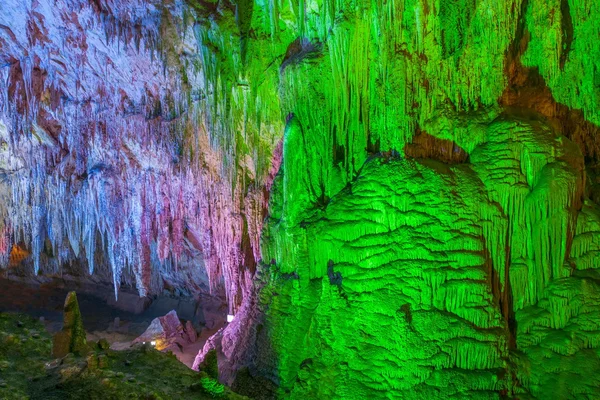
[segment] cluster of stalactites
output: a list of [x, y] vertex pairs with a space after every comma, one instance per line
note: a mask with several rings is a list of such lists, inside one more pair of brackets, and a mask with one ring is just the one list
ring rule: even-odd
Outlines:
[[[82, 175], [63, 175], [64, 169], [60, 165], [52, 169], [38, 163], [14, 172], [5, 183], [10, 193], [4, 201], [4, 228], [0, 251], [7, 258], [12, 244], [22, 242], [30, 244], [35, 272], [39, 272], [49, 257], [55, 259], [59, 265], [78, 259], [86, 259], [90, 274], [94, 272], [99, 253], [105, 254], [101, 258], [109, 263], [112, 270], [116, 296], [123, 271], [129, 268], [133, 273], [141, 296], [151, 291], [151, 277], [154, 270], [176, 268], [183, 253], [192, 249], [202, 251], [212, 291], [224, 284], [229, 300], [239, 299], [240, 281], [239, 265], [242, 261], [242, 234], [245, 222], [239, 212], [244, 194], [239, 183], [234, 189], [209, 171], [173, 163], [168, 150], [156, 151], [150, 160], [143, 158], [151, 153], [149, 149], [137, 148], [135, 154], [126, 145], [114, 152], [104, 148], [92, 148], [104, 156], [100, 157], [89, 156]], [[248, 193], [249, 205], [245, 211], [247, 224], [261, 224], [264, 205], [263, 190]], [[251, 250], [257, 262], [260, 255], [258, 247], [260, 226], [248, 228]], [[120, 153], [128, 153], [128, 162], [152, 164], [144, 168], [128, 167], [118, 162]], [[39, 147], [33, 151], [40, 157], [47, 155], [45, 147]]]
[[170, 257], [176, 262], [183, 249], [183, 231], [182, 216], [184, 212], [182, 185], [172, 179], [146, 172], [129, 173], [125, 176], [120, 175], [113, 165], [98, 163], [89, 168], [86, 178], [70, 184], [56, 173], [49, 173], [39, 166], [17, 173], [11, 180], [12, 199], [8, 204], [8, 222], [13, 229], [13, 241], [30, 243], [35, 272], [40, 272], [43, 255], [56, 258], [59, 265], [77, 258], [86, 258], [90, 275], [94, 270], [97, 250], [105, 251], [112, 270], [115, 287], [117, 293], [123, 269], [128, 267], [134, 270], [140, 295], [145, 295], [150, 286], [151, 246], [155, 247], [156, 257], [163, 264]]
[[[31, 250], [35, 273], [43, 269], [50, 258], [55, 266], [84, 258], [92, 274], [100, 261], [111, 266], [116, 295], [124, 270], [133, 272], [141, 296], [152, 291], [152, 275], [176, 267], [183, 253], [201, 250], [212, 290], [220, 290], [222, 285], [233, 308], [239, 302], [246, 275], [239, 271], [244, 261], [242, 235], [247, 232], [249, 250], [256, 264], [260, 256], [259, 240], [266, 195], [261, 185], [250, 185], [251, 181], [273, 176], [267, 166], [273, 140], [261, 147], [255, 132], [250, 145], [262, 150], [257, 152], [235, 144], [237, 137], [216, 139], [222, 136], [215, 122], [225, 110], [211, 108], [224, 87], [218, 88], [198, 53], [196, 40], [186, 18], [181, 21], [178, 13], [145, 4], [136, 7], [133, 1], [115, 8], [103, 4], [81, 4], [78, 15], [60, 14], [60, 2], [52, 11], [44, 1], [32, 6], [39, 12], [30, 14], [30, 25], [47, 27], [45, 41], [39, 41], [35, 30], [22, 30], [17, 22], [8, 25], [15, 35], [9, 36], [11, 61], [0, 68], [0, 115], [2, 138], [2, 192], [0, 253], [7, 260], [13, 243], [23, 242]], [[246, 100], [242, 100], [234, 110], [240, 115], [224, 122], [228, 132], [235, 132], [245, 114]], [[264, 159], [263, 173], [255, 167], [257, 158]], [[251, 199], [247, 207], [242, 207], [244, 197]], [[235, 151], [245, 149], [240, 161]], [[15, 10], [28, 6], [15, 4]], [[4, 163], [14, 157], [18, 162]], [[129, 16], [136, 23], [127, 23]]]

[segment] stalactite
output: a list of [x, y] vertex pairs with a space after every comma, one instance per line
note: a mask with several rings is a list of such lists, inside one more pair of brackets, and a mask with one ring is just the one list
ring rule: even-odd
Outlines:
[[[260, 259], [259, 238], [266, 201], [263, 186], [272, 180], [270, 156], [281, 134], [277, 104], [263, 101], [275, 97], [277, 69], [271, 69], [267, 83], [248, 96], [237, 44], [238, 27], [214, 23], [211, 29], [192, 32], [194, 27], [163, 8], [148, 9], [133, 1], [118, 7], [81, 2], [73, 5], [80, 14], [66, 15], [46, 8], [45, 2], [37, 5], [12, 4], [31, 18], [31, 26], [44, 25], [49, 42], [14, 23], [7, 24], [14, 30], [8, 37], [17, 61], [1, 69], [2, 116], [11, 153], [23, 158], [31, 169], [15, 169], [8, 182], [13, 194], [2, 213], [14, 239], [30, 244], [36, 272], [45, 270], [44, 263], [68, 263], [85, 255], [89, 274], [98, 269], [97, 259], [107, 260], [111, 266], [116, 293], [124, 272], [132, 273], [141, 296], [155, 292], [152, 274], [175, 271], [190, 246], [186, 238], [193, 236], [204, 257], [212, 291], [220, 293], [222, 278], [233, 310], [240, 304], [242, 288], [250, 278], [238, 274], [242, 259], [242, 196], [256, 199], [256, 208], [248, 207], [245, 219], [251, 223], [255, 263]], [[249, 73], [263, 77], [265, 59], [251, 59], [260, 68], [248, 68]], [[199, 101], [190, 96], [189, 81], [197, 85], [193, 90], [205, 93]], [[206, 20], [202, 10], [193, 10], [193, 19]], [[27, 14], [28, 7], [41, 7], [42, 13]], [[53, 254], [42, 254], [47, 239]], [[204, 62], [200, 66], [192, 53], [197, 51]], [[229, 55], [221, 61], [213, 51]], [[98, 252], [106, 253], [107, 257], [98, 257]], [[51, 122], [55, 128], [45, 129]]]

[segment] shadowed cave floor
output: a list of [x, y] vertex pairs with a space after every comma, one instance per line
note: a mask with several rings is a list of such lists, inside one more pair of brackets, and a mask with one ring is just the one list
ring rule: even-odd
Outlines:
[[99, 343], [89, 343], [94, 348], [86, 357], [79, 357], [69, 354], [62, 359], [52, 359], [50, 355], [52, 343], [51, 337], [38, 320], [24, 314], [0, 313], [0, 398], [9, 400], [16, 399], [153, 399], [244, 399], [202, 372], [195, 372], [180, 363], [173, 354], [161, 353], [150, 346], [140, 345], [126, 351], [114, 351], [105, 348]]
[[[164, 294], [153, 299], [140, 298], [135, 294], [121, 293], [122, 301], [116, 302], [112, 299], [112, 289], [108, 288], [108, 302], [103, 294], [97, 287], [94, 292], [78, 292], [79, 304], [87, 334], [87, 340], [96, 342], [100, 339], [106, 339], [114, 350], [125, 350], [129, 348], [132, 341], [144, 332], [154, 318], [163, 316], [174, 309], [181, 319], [191, 321], [199, 334], [196, 342], [175, 350], [174, 354], [182, 363], [191, 368], [195, 357], [208, 338], [225, 324], [225, 312], [222, 301], [217, 298], [206, 296], [199, 298], [169, 296]], [[73, 285], [56, 280], [40, 285], [35, 285], [0, 278], [0, 313], [22, 313], [39, 321], [51, 336], [62, 328], [64, 299]]]

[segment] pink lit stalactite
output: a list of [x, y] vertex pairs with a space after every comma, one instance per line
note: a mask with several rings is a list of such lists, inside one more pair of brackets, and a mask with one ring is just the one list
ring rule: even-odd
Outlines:
[[185, 211], [183, 199], [183, 189], [180, 187], [178, 191], [177, 201], [176, 205], [173, 219], [172, 224], [172, 252], [175, 263], [176, 269], [181, 256], [183, 251], [184, 233], [184, 225]]
[[[197, 370], [209, 352], [214, 349], [219, 349], [227, 360], [223, 365], [225, 369], [219, 373], [225, 383], [232, 384], [235, 372], [249, 365], [249, 352], [247, 347], [253, 343], [256, 338], [256, 322], [259, 318], [260, 310], [257, 303], [258, 299], [257, 292], [253, 279], [255, 275], [248, 269], [241, 270], [241, 276], [239, 289], [241, 293], [241, 303], [232, 310], [230, 305], [230, 313], [235, 314], [234, 320], [209, 338], [194, 360], [192, 369]], [[260, 234], [263, 222], [267, 215], [270, 189], [281, 165], [283, 143], [281, 140], [274, 150], [271, 162], [271, 168], [263, 186], [257, 190], [251, 191], [246, 197], [246, 217], [253, 222], [248, 224], [249, 231], [251, 235], [252, 250], [257, 262], [261, 261], [260, 246]]]
[[9, 260], [12, 247], [12, 235], [9, 226], [5, 225], [0, 231], [0, 268], [4, 268], [8, 266]]
[[158, 236], [156, 239], [158, 247], [157, 251], [159, 260], [164, 262], [168, 258], [170, 250], [170, 223], [171, 219], [170, 210], [170, 201], [169, 196], [170, 188], [165, 182], [162, 186], [161, 201], [159, 208], [157, 212], [158, 216]]
[[148, 205], [146, 183], [144, 183], [141, 199], [142, 205], [140, 240], [139, 256], [140, 262], [138, 266], [138, 271], [136, 275], [138, 288], [140, 291], [140, 295], [145, 295], [150, 289], [152, 269], [151, 260], [152, 221], [150, 208]]

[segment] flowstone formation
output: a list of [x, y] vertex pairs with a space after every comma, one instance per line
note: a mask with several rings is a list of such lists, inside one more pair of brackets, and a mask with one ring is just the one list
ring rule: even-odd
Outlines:
[[[597, 226], [597, 138], [596, 115], [598, 57], [595, 42], [600, 26], [589, 17], [599, 12], [592, 1], [534, 2], [450, 2], [402, 1], [361, 4], [350, 2], [302, 2], [299, 31], [311, 39], [292, 42], [282, 63], [281, 98], [286, 117], [282, 164], [271, 191], [268, 221], [263, 231], [262, 260], [255, 283], [255, 307], [214, 337], [198, 356], [200, 360], [215, 350], [219, 358], [219, 373], [233, 388], [260, 398], [598, 398], [599, 328]], [[258, 388], [251, 379], [264, 381]]]
[[[359, 175], [322, 208], [303, 210], [303, 218], [289, 218], [294, 209], [288, 208], [286, 192], [297, 190], [295, 169], [283, 169], [281, 198], [273, 198], [272, 219], [266, 240], [270, 275], [262, 292], [266, 307], [267, 325], [271, 330], [269, 345], [280, 355], [276, 367], [281, 387], [290, 397], [339, 398], [389, 397], [396, 398], [492, 398], [510, 394], [523, 398], [561, 393], [560, 398], [597, 395], [598, 381], [596, 374], [577, 365], [597, 366], [598, 306], [592, 299], [599, 288], [596, 274], [578, 272], [569, 245], [577, 229], [577, 213], [582, 198], [583, 159], [576, 145], [551, 131], [543, 122], [500, 115], [480, 133], [480, 144], [470, 151], [469, 163], [446, 164], [437, 160], [375, 157], [365, 163]], [[576, 386], [556, 380], [564, 373], [579, 382]], [[287, 131], [288, 138], [302, 133], [293, 124]]]
[[2, 190], [0, 249], [5, 259], [36, 273], [87, 272], [112, 280], [116, 289], [129, 282], [143, 295], [156, 293], [168, 284], [199, 291], [225, 292], [234, 320], [208, 340], [194, 364], [207, 367], [238, 392], [261, 398], [598, 398], [600, 275], [600, 182], [598, 133], [600, 98], [600, 3], [594, 0], [427, 0], [157, 1], [128, 0], [7, 2], [0, 9], [0, 115]]

